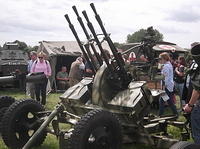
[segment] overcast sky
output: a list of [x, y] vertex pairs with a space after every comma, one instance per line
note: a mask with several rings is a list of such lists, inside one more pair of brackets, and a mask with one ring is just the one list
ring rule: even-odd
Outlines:
[[37, 45], [38, 41], [47, 40], [45, 41], [75, 40], [64, 17], [64, 14], [68, 13], [76, 29], [80, 36], [81, 40], [85, 40], [85, 37], [78, 23], [71, 7], [75, 4], [80, 12], [85, 9], [94, 24], [98, 33], [101, 33], [99, 27], [94, 18], [94, 15], [89, 5], [92, 1], [94, 3], [103, 21], [108, 32], [111, 33], [111, 38], [116, 42], [125, 42], [127, 35], [136, 31], [142, 28], [146, 28], [152, 26], [160, 31], [164, 36], [165, 41], [173, 42], [183, 47], [190, 47], [190, 44], [195, 41], [199, 41], [200, 33], [200, 0], [94, 0], [96, 1], [86, 0], [0, 0], [0, 46], [7, 41], [13, 41], [17, 39], [25, 42], [30, 45]]

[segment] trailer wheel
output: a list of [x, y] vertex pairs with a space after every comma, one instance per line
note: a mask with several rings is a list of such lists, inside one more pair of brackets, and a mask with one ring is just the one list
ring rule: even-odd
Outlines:
[[[15, 101], [16, 100], [12, 97], [8, 96], [0, 96], [0, 124], [1, 126], [1, 121], [4, 115], [4, 114], [10, 105], [14, 103]], [[1, 128], [0, 131], [1, 133]]]
[[185, 141], [181, 141], [174, 144], [174, 145], [169, 148], [171, 149], [200, 149], [200, 145], [195, 144], [190, 142]]
[[4, 107], [8, 107], [13, 103], [15, 102], [15, 98], [8, 96], [0, 96], [0, 109]]
[[2, 132], [2, 119], [4, 115], [8, 108], [9, 107], [4, 107], [0, 109], [0, 132]]
[[75, 126], [70, 138], [69, 139], [67, 145], [68, 145], [66, 149], [120, 149], [121, 147], [122, 137], [121, 126], [118, 118], [113, 114], [109, 112], [101, 110], [92, 110], [81, 118], [81, 119]]
[[[40, 112], [45, 110], [43, 106], [36, 101], [31, 99], [27, 99], [25, 100], [21, 100], [17, 101], [9, 107], [9, 108], [6, 112], [2, 120], [2, 138], [4, 142], [9, 148], [14, 149], [21, 149], [24, 145], [36, 131], [40, 126], [42, 122], [38, 122], [40, 117], [35, 113]], [[35, 140], [34, 145], [35, 146], [41, 145], [44, 141], [46, 137], [47, 133], [45, 132], [41, 132], [40, 136]]]

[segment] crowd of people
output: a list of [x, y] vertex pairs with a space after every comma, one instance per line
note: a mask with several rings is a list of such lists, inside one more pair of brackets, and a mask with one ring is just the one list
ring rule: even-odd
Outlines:
[[[186, 65], [185, 58], [179, 55], [178, 59], [174, 59], [173, 56], [168, 53], [164, 53], [160, 54], [159, 59], [161, 64], [163, 64], [161, 72], [164, 78], [163, 79], [163, 85], [165, 90], [168, 97], [162, 97], [160, 98], [159, 109], [159, 114], [161, 117], [164, 113], [164, 110], [166, 103], [168, 104], [174, 114], [178, 116], [178, 111], [176, 107], [174, 97], [175, 99], [175, 90], [180, 99], [180, 111], [183, 111], [182, 110], [187, 113], [191, 113], [191, 118], [190, 116], [191, 122], [192, 134], [194, 141], [196, 144], [200, 144], [200, 108], [200, 104], [199, 100], [200, 96], [200, 83], [199, 79], [200, 75], [199, 66], [198, 68], [199, 63], [200, 43], [194, 43], [196, 44], [192, 44], [191, 53], [194, 51], [197, 53], [197, 58], [193, 60], [193, 59], [188, 60], [188, 62]], [[193, 58], [195, 57], [193, 54]]]
[[32, 75], [39, 73], [44, 73], [45, 77], [42, 81], [35, 83], [28, 83], [27, 87], [30, 92], [30, 95], [32, 99], [36, 98], [37, 101], [44, 105], [46, 104], [46, 91], [47, 87], [48, 79], [51, 75], [51, 68], [50, 64], [48, 60], [46, 60], [46, 54], [43, 52], [39, 52], [38, 54], [34, 51], [30, 53], [30, 55], [31, 59], [28, 64], [28, 72], [31, 76]]
[[[28, 71], [29, 75], [33, 75], [37, 74], [44, 73], [45, 77], [41, 82], [27, 83], [27, 94], [33, 99], [35, 99], [45, 106], [46, 102], [46, 98], [47, 90], [48, 79], [52, 76], [51, 67], [49, 62], [46, 58], [46, 54], [44, 52], [40, 52], [38, 53], [34, 51], [33, 51], [31, 52], [30, 53], [30, 59], [28, 63]], [[60, 69], [60, 71], [56, 74], [56, 78], [57, 89], [62, 90], [67, 90], [68, 88], [73, 86], [79, 82], [80, 82], [83, 77], [91, 77], [93, 76], [93, 72], [90, 66], [87, 62], [85, 63], [84, 64], [84, 59], [82, 57], [78, 57], [74, 62], [72, 62], [70, 70], [68, 71], [66, 66], [63, 65]]]
[[[186, 65], [184, 57], [180, 56], [177, 60], [173, 58], [173, 56], [167, 53], [162, 53], [160, 56], [160, 62], [163, 66], [162, 71], [163, 76], [165, 77], [164, 82], [165, 86], [165, 90], [170, 98], [171, 99], [175, 98], [174, 97], [174, 92], [176, 89], [179, 96], [182, 99], [183, 90], [185, 79], [185, 74], [184, 72], [187, 66]], [[50, 64], [48, 60], [46, 60], [46, 56], [44, 52], [37, 53], [33, 51], [33, 52], [30, 53], [30, 58], [31, 58], [28, 65], [28, 71], [29, 73], [33, 73], [44, 72], [46, 79], [39, 83], [27, 83], [27, 87], [29, 92], [28, 94], [34, 99], [35, 98], [43, 104], [47, 103], [46, 102], [46, 90], [48, 79], [51, 75], [51, 68]], [[90, 66], [86, 61], [85, 63], [83, 57], [78, 57], [71, 65], [71, 66], [70, 70], [67, 70], [67, 67], [63, 65], [60, 69], [60, 70], [56, 75], [56, 79], [57, 89], [61, 90], [65, 90], [81, 81], [82, 77], [93, 77], [94, 75], [92, 70]], [[130, 56], [124, 57], [127, 63], [131, 64], [130, 63], [135, 61], [148, 62], [147, 57], [146, 59], [144, 55], [141, 55], [137, 60], [135, 54], [136, 53], [132, 52], [128, 55]], [[177, 111], [174, 102], [174, 100], [168, 100], [167, 102], [170, 106], [175, 114], [177, 114]], [[164, 113], [165, 103], [161, 99], [160, 104], [160, 110], [159, 115], [162, 115]], [[185, 104], [184, 100], [180, 99], [181, 107]]]
[[[191, 121], [192, 126], [193, 136], [195, 143], [200, 144], [200, 110], [199, 106], [200, 88], [200, 83], [198, 82], [197, 88], [192, 81], [191, 73], [185, 73], [189, 70], [198, 70], [198, 66], [194, 60], [189, 60], [187, 64], [185, 58], [182, 56], [175, 55], [174, 51], [170, 53], [164, 52], [159, 55], [159, 62], [161, 65], [160, 70], [161, 68], [161, 73], [163, 77], [162, 82], [162, 86], [166, 93], [167, 94], [159, 99], [159, 116], [164, 115], [166, 104], [170, 107], [174, 115], [178, 116], [181, 111], [183, 110], [188, 113], [192, 112]], [[42, 73], [46, 76], [44, 80], [38, 83], [28, 83], [26, 88], [29, 88], [29, 93], [32, 99], [37, 98], [35, 99], [45, 106], [46, 102], [46, 90], [48, 79], [51, 75], [51, 68], [50, 64], [48, 60], [46, 60], [46, 56], [44, 52], [35, 53], [37, 52], [31, 52], [30, 56], [31, 60], [29, 61], [28, 68], [28, 72], [31, 74], [38, 73]], [[83, 77], [93, 77], [94, 75], [92, 70], [90, 66], [82, 57], [78, 57], [71, 65], [69, 72], [66, 66], [62, 66], [59, 71], [56, 75], [57, 84], [59, 89], [65, 90], [71, 87], [80, 82]], [[136, 60], [135, 52], [131, 52], [129, 56], [125, 57], [124, 56], [125, 62], [130, 63]], [[178, 110], [176, 106], [176, 98], [175, 94], [179, 95], [180, 103], [180, 109]], [[148, 62], [148, 60], [143, 54], [138, 59], [143, 62]], [[198, 74], [195, 73], [195, 77], [194, 78], [200, 76], [200, 73]], [[200, 43], [191, 48], [198, 46], [200, 51]]]
[[75, 85], [79, 82], [80, 82], [83, 77], [93, 77], [93, 72], [90, 66], [86, 61], [84, 64], [84, 61], [82, 57], [78, 57], [73, 63], [72, 61], [71, 67], [68, 75], [66, 66], [62, 66], [61, 71], [58, 72], [56, 77], [58, 85], [58, 89], [63, 90], [65, 90]]
[[[191, 87], [191, 83], [189, 78], [188, 77], [187, 72], [190, 68], [193, 63], [194, 62], [189, 60], [188, 64], [186, 64], [186, 61], [184, 57], [182, 56], [174, 56], [173, 53], [168, 53], [164, 52], [166, 53], [161, 53], [159, 57], [160, 63], [163, 65], [161, 69], [161, 72], [164, 78], [163, 81], [163, 86], [166, 92], [169, 97], [169, 99], [167, 99], [164, 103], [162, 97], [160, 100], [160, 106], [159, 115], [163, 115], [163, 108], [165, 107], [166, 101], [171, 108], [174, 114], [178, 115], [178, 112], [181, 112], [183, 107], [188, 103], [191, 88], [189, 88], [189, 84]], [[178, 111], [175, 105], [176, 101], [176, 97], [178, 97], [174, 95], [178, 95], [180, 105], [180, 109]]]

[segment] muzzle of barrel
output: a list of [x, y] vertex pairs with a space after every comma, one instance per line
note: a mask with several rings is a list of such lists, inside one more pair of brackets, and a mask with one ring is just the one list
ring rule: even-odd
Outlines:
[[34, 83], [42, 83], [42, 82], [46, 80], [44, 79], [47, 79], [45, 74], [43, 73], [36, 73], [29, 76], [26, 76], [26, 82], [28, 82], [31, 83], [29, 82]]
[[196, 45], [195, 46], [191, 48], [191, 54], [196, 63], [200, 66], [200, 44]]

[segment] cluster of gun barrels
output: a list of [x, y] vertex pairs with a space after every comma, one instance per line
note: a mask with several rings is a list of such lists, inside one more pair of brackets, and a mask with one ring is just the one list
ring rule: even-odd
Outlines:
[[[118, 51], [110, 37], [106, 30], [100, 17], [96, 10], [96, 9], [93, 3], [90, 4], [90, 5], [95, 15], [95, 17], [102, 31], [104, 36], [104, 40], [107, 41], [113, 56], [112, 60], [116, 61], [114, 65], [109, 59], [108, 56], [102, 46], [102, 41], [100, 41], [92, 23], [91, 22], [85, 10], [82, 13], [87, 23], [87, 25], [92, 35], [89, 34], [83, 22], [83, 21], [78, 12], [76, 6], [72, 7], [77, 17], [77, 19], [85, 34], [87, 39], [87, 43], [83, 44], [78, 36], [73, 24], [72, 24], [68, 15], [66, 13], [65, 17], [73, 34], [74, 35], [79, 46], [82, 52], [84, 57], [91, 67], [94, 73], [96, 72], [101, 65], [105, 62], [109, 71], [109, 72], [114, 73], [119, 75], [117, 76], [123, 80], [127, 78], [128, 76], [126, 71], [125, 70], [124, 65], [124, 61], [120, 52], [118, 52]], [[99, 49], [101, 54], [98, 53], [94, 45], [94, 42], [98, 47]], [[92, 49], [92, 52], [89, 50]], [[95, 56], [96, 58], [93, 57]]]

